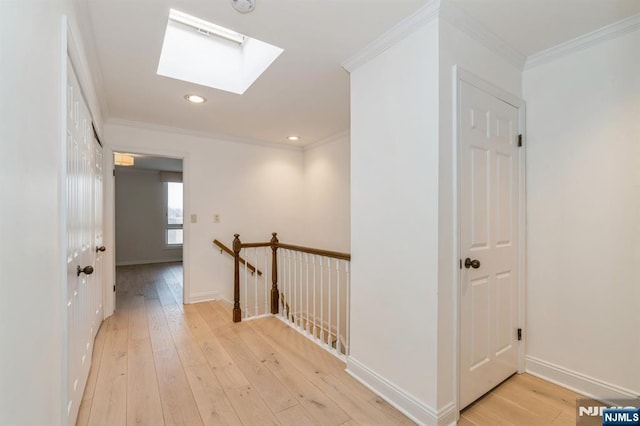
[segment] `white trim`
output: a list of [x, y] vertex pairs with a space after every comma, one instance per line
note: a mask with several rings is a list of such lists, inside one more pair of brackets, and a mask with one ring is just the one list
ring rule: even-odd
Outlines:
[[230, 300], [226, 298], [223, 296], [218, 295], [215, 300], [221, 302], [225, 304], [232, 309], [233, 309], [234, 303]]
[[[92, 121], [95, 125], [96, 131], [103, 143], [105, 138], [101, 137], [103, 124], [102, 113], [107, 113], [107, 107], [102, 86], [102, 78], [99, 67], [92, 67], [97, 70], [99, 86], [94, 85], [94, 76], [89, 65], [86, 52], [90, 52], [92, 49], [86, 49], [84, 45], [85, 38], [75, 34], [81, 30], [77, 29], [67, 20], [67, 42], [66, 49], [76, 75], [82, 95], [89, 111]], [[89, 48], [93, 46], [94, 42], [90, 39]]]
[[192, 294], [189, 299], [185, 299], [184, 302], [186, 304], [198, 303], [211, 301], [218, 300], [218, 291], [211, 291], [209, 292], [204, 292]]
[[618, 37], [630, 32], [640, 29], [640, 14], [636, 14], [586, 34], [582, 35], [570, 40], [542, 51], [531, 55], [527, 59], [525, 69], [530, 69], [543, 64], [586, 48], [598, 43]]
[[350, 130], [346, 129], [324, 139], [313, 142], [303, 146], [303, 151], [305, 152], [319, 147], [328, 144], [338, 141], [344, 138], [349, 139], [350, 135]]
[[639, 398], [638, 394], [630, 390], [572, 370], [554, 364], [531, 356], [526, 356], [526, 372], [530, 374], [572, 390], [592, 398], [600, 400], [605, 399], [628, 399]]
[[[347, 358], [347, 365], [346, 372], [369, 389], [381, 397], [395, 408], [417, 423], [423, 425], [434, 425], [438, 424], [439, 413], [434, 409], [423, 403], [416, 398], [367, 367], [352, 357]], [[449, 407], [447, 406], [444, 414], [449, 415]]]
[[441, 0], [430, 0], [426, 4], [411, 15], [407, 17], [353, 55], [342, 63], [343, 68], [349, 72], [352, 72], [359, 67], [382, 53], [397, 43], [422, 26], [432, 21], [438, 17], [441, 5]]
[[[453, 132], [454, 148], [452, 157], [454, 182], [453, 181], [454, 213], [454, 261], [461, 259], [459, 230], [460, 226], [459, 197], [459, 169], [458, 164], [460, 144], [459, 135], [459, 127], [460, 83], [464, 81], [501, 100], [513, 106], [518, 109], [519, 127], [519, 133], [523, 135], [523, 146], [518, 151], [519, 172], [518, 227], [519, 238], [518, 251], [518, 327], [523, 328], [523, 340], [518, 343], [518, 373], [525, 372], [525, 346], [526, 290], [526, 158], [526, 142], [525, 132], [526, 104], [521, 98], [502, 89], [469, 72], [458, 66], [453, 66], [453, 74]], [[455, 367], [454, 376], [454, 410], [457, 418], [460, 410], [459, 402], [460, 380], [460, 290], [461, 286], [459, 268], [454, 266], [454, 281], [456, 285], [454, 299], [454, 363]]]
[[342, 65], [348, 72], [352, 72], [363, 64], [376, 57], [406, 37], [420, 27], [437, 18], [444, 19], [463, 32], [515, 66], [520, 70], [524, 69], [527, 57], [474, 18], [452, 3], [439, 0], [431, 0], [412, 15], [406, 18], [342, 63]]
[[107, 125], [112, 125], [128, 127], [159, 132], [190, 136], [207, 139], [213, 139], [217, 141], [231, 143], [240, 143], [293, 151], [301, 151], [305, 148], [300, 145], [292, 145], [284, 143], [276, 143], [258, 139], [244, 138], [231, 135], [200, 131], [161, 125], [150, 123], [126, 120], [122, 119], [112, 118], [107, 121]]
[[520, 70], [524, 69], [526, 61], [526, 56], [514, 48], [503, 39], [491, 31], [485, 26], [477, 20], [465, 12], [459, 7], [450, 2], [443, 2], [440, 11], [440, 17], [450, 23], [463, 32], [515, 66]]
[[[183, 258], [175, 258], [171, 259], [157, 259], [133, 261], [125, 261], [117, 262], [115, 266], [124, 266], [143, 265], [152, 264], [171, 263], [182, 262]], [[182, 246], [176, 248], [176, 250], [180, 249], [181, 251]]]
[[59, 261], [61, 266], [60, 277], [60, 295], [61, 339], [61, 393], [60, 398], [61, 412], [60, 425], [68, 425], [68, 356], [68, 341], [69, 337], [68, 326], [67, 289], [68, 291], [67, 238], [67, 186], [66, 182], [67, 172], [67, 108], [68, 64], [68, 53], [69, 49], [68, 32], [68, 20], [66, 15], [62, 15], [60, 22], [61, 26], [60, 65], [60, 79], [61, 113], [59, 117], [60, 121], [60, 152], [58, 178], [58, 191], [59, 195], [58, 208], [59, 219], [58, 224], [58, 244], [60, 248]]

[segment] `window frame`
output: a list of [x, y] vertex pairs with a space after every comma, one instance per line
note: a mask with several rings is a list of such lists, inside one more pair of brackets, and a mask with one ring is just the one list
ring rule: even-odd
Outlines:
[[[168, 206], [169, 198], [169, 184], [172, 183], [183, 185], [183, 192], [184, 190], [184, 184], [181, 182], [171, 182], [167, 181], [163, 182], [164, 208], [164, 217], [163, 236], [164, 244], [166, 249], [174, 249], [183, 247], [184, 241], [184, 191], [183, 194], [183, 224], [170, 224], [168, 218], [169, 204]], [[178, 230], [182, 230], [183, 239], [182, 237], [182, 243], [174, 244], [170, 244], [168, 235], [170, 230]]]

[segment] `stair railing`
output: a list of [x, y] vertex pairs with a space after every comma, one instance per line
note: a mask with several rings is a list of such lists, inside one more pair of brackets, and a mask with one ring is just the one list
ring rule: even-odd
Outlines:
[[[273, 233], [270, 242], [242, 243], [238, 234], [234, 235], [233, 247], [234, 265], [234, 280], [233, 321], [238, 322], [268, 315], [275, 315], [296, 330], [342, 359], [349, 351], [350, 254], [283, 243], [278, 240], [277, 233]], [[261, 269], [265, 272], [261, 281], [256, 273], [249, 277], [250, 266]], [[268, 269], [271, 269], [271, 284], [267, 282]], [[248, 260], [254, 260], [254, 265], [249, 264]], [[253, 292], [249, 289], [253, 280]]]

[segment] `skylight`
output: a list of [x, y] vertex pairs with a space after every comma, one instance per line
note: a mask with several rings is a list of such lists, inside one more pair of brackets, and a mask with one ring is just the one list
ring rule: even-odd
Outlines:
[[272, 63], [282, 53], [283, 49], [176, 10], [170, 9], [162, 50], [156, 74], [168, 77], [242, 95]]

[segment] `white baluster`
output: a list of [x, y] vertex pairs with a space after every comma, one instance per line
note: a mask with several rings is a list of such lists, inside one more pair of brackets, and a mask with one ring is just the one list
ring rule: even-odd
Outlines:
[[350, 265], [350, 260], [345, 262], [346, 300], [346, 315], [345, 313], [346, 328], [345, 355], [348, 356], [350, 352], [350, 291], [350, 273], [349, 269]]
[[316, 255], [312, 255], [313, 273], [313, 314], [312, 333], [315, 339], [316, 338], [317, 326], [316, 321], [317, 323], [316, 306], [317, 308], [316, 299], [317, 288], [316, 277]]
[[245, 259], [244, 268], [245, 273], [244, 286], [244, 290], [243, 294], [244, 298], [244, 308], [242, 313], [245, 318], [248, 316], [248, 268], [246, 259], [247, 259], [246, 253], [247, 251], [246, 249], [242, 249], [241, 252], [241, 257]]
[[299, 314], [299, 311], [297, 309], [297, 267], [296, 254], [295, 250], [292, 254], [293, 260], [292, 258], [293, 266], [293, 278], [292, 282], [293, 286], [292, 301], [292, 319], [295, 327], [296, 322], [296, 318]]
[[309, 318], [310, 314], [309, 305], [309, 267], [308, 254], [306, 253], [305, 252], [304, 256], [306, 268], [305, 270], [306, 286], [306, 314], [305, 312], [306, 317], [305, 330], [308, 334], [309, 332]]
[[336, 291], [337, 301], [336, 310], [337, 314], [336, 335], [337, 340], [336, 345], [336, 350], [339, 355], [341, 353], [340, 348], [341, 343], [340, 342], [340, 311], [341, 313], [340, 295], [341, 291], [340, 286], [340, 260], [336, 259], [336, 284], [337, 288]]
[[327, 257], [328, 277], [328, 331], [329, 335], [327, 343], [329, 350], [332, 350], [332, 318], [332, 284], [331, 263], [331, 259]]
[[303, 308], [303, 269], [302, 252], [298, 252], [299, 272], [299, 278], [300, 278], [298, 286], [299, 288], [299, 300], [298, 321], [298, 327], [300, 330], [303, 326], [302, 318]]
[[268, 282], [269, 271], [268, 264], [268, 253], [271, 248], [266, 246], [263, 250], [264, 254], [264, 266], [263, 270], [264, 284], [264, 295], [265, 305], [264, 309], [265, 314], [268, 314], [270, 312], [269, 303], [269, 293], [270, 286]]
[[258, 256], [257, 254], [258, 248], [254, 248], [254, 265], [255, 271], [253, 272], [254, 278], [254, 315], [257, 316], [259, 315], [258, 308]]
[[320, 269], [320, 338], [321, 344], [324, 344], [324, 280], [323, 261], [323, 257], [321, 256], [319, 257]]

